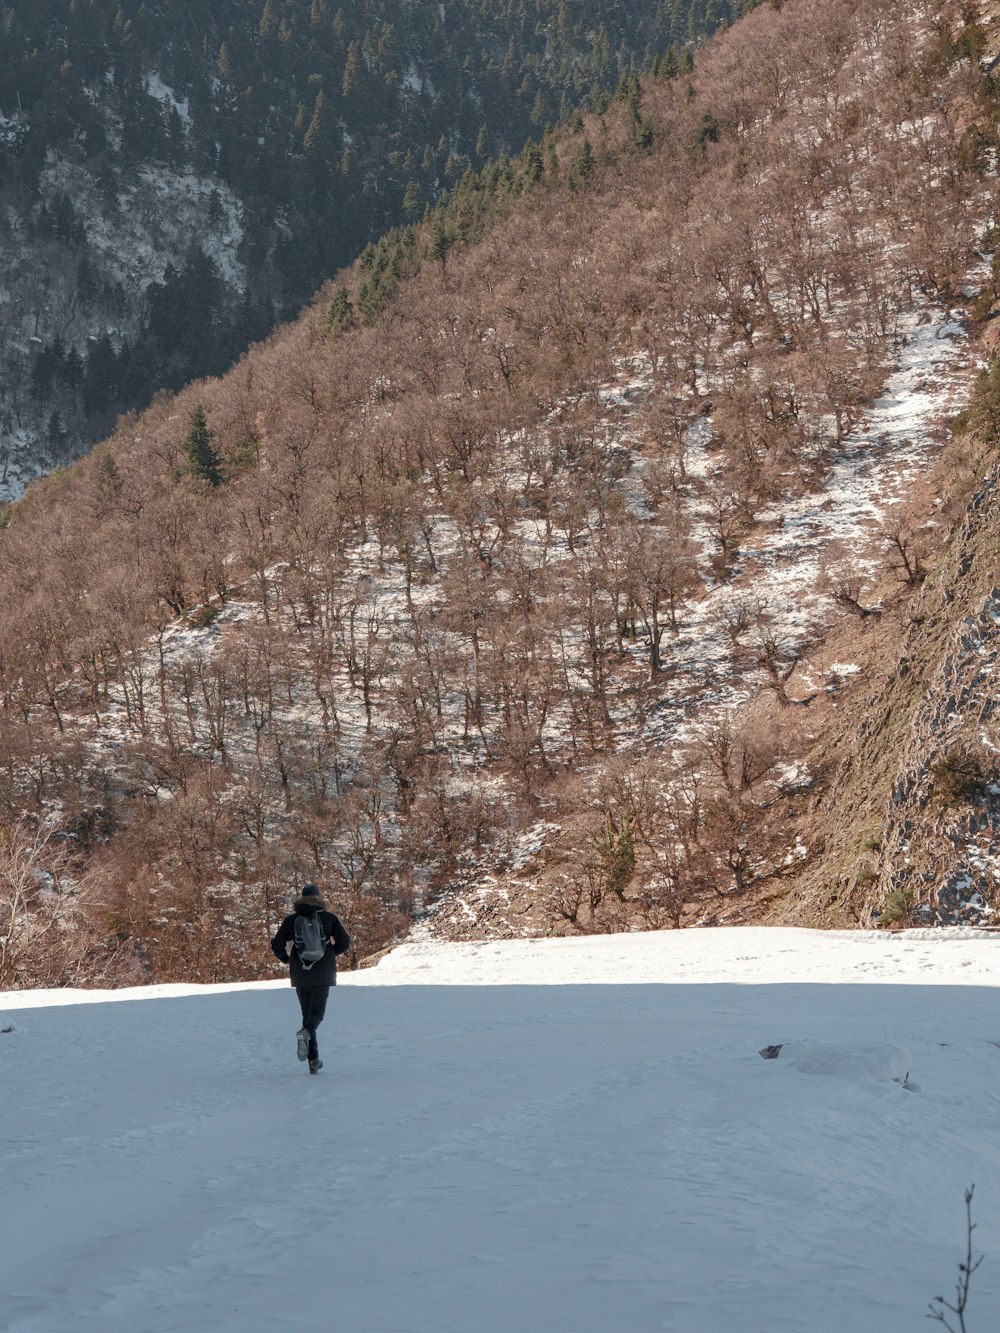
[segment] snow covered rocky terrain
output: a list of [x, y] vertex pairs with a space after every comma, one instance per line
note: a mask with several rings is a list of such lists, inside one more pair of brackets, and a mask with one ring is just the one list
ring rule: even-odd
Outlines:
[[[930, 1299], [951, 1293], [965, 1246], [964, 1190], [974, 1183], [975, 1253], [984, 1255], [965, 1315], [970, 1333], [992, 1327], [1000, 1299], [1000, 1157], [993, 1132], [1000, 1098], [1000, 1017], [996, 1006], [997, 941], [985, 933], [930, 931], [885, 935], [737, 929], [477, 944], [411, 943], [374, 968], [342, 979], [320, 1037], [327, 1068], [313, 1079], [294, 1060], [295, 999], [281, 982], [238, 988], [163, 987], [110, 993], [34, 992], [0, 994], [0, 1036], [5, 1186], [0, 1204], [0, 1304], [7, 1333], [254, 1332], [334, 1326], [380, 1333], [550, 1333], [554, 1330], [696, 1333], [899, 1333], [920, 1328]], [[760, 1048], [784, 1043], [777, 1060], [761, 1061]]]

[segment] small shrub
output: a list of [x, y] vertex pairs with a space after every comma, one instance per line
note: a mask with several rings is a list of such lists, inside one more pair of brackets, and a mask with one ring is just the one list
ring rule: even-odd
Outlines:
[[991, 776], [985, 771], [982, 755], [976, 751], [962, 746], [957, 746], [950, 749], [930, 766], [934, 798], [940, 809], [950, 809], [974, 803], [981, 798]]
[[994, 304], [995, 294], [991, 287], [986, 287], [979, 294], [972, 303], [971, 312], [973, 319], [977, 321], [985, 321], [989, 319]]
[[902, 887], [898, 887], [889, 893], [877, 919], [879, 926], [886, 926], [906, 924], [909, 920], [914, 904], [914, 899], [912, 890]]
[[187, 617], [188, 624], [194, 629], [205, 629], [212, 625], [220, 614], [221, 610], [219, 606], [211, 604], [204, 604], [194, 609]]
[[592, 835], [589, 841], [597, 855], [599, 875], [605, 890], [615, 894], [620, 901], [624, 898], [624, 892], [635, 871], [636, 859], [633, 832], [634, 819], [624, 813], [616, 819], [609, 810], [605, 816], [604, 825], [600, 833]]
[[987, 368], [980, 371], [976, 381], [971, 405], [969, 411], [969, 422], [986, 444], [996, 448], [1000, 447], [1000, 359], [994, 357]]
[[952, 419], [950, 428], [953, 435], [957, 436], [965, 434], [970, 430], [972, 423], [972, 415], [970, 409], [966, 408], [961, 411]]

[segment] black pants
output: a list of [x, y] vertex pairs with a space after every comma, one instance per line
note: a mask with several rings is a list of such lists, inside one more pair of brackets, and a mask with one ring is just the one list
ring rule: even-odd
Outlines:
[[309, 1034], [308, 1060], [318, 1059], [318, 1048], [315, 1031], [323, 1020], [330, 990], [329, 986], [296, 987], [302, 1014], [302, 1025]]

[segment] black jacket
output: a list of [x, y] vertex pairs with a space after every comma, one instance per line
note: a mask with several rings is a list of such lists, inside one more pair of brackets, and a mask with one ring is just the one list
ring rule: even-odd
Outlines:
[[[350, 939], [342, 924], [334, 914], [325, 909], [321, 903], [300, 899], [295, 904], [295, 911], [284, 919], [271, 942], [272, 951], [281, 962], [290, 963], [291, 983], [294, 987], [332, 986], [336, 984], [336, 956], [344, 953], [350, 948]], [[307, 969], [300, 960], [294, 941], [294, 927], [296, 915], [310, 916], [318, 913], [321, 920], [328, 943], [323, 957]], [[289, 958], [289, 944], [292, 950]]]

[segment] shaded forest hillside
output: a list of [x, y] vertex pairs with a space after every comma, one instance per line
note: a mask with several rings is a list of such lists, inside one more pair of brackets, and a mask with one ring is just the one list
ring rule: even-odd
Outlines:
[[626, 6], [593, 0], [476, 1], [333, 0], [169, 0], [155, 5], [126, 0], [5, 0], [0, 5], [0, 301], [5, 308], [0, 353], [0, 497], [17, 496], [27, 480], [107, 434], [121, 411], [143, 407], [156, 391], [227, 369], [248, 344], [300, 309], [320, 284], [393, 224], [420, 219], [428, 204], [485, 161], [520, 148], [580, 105], [596, 105], [637, 69], [682, 63], [687, 45], [733, 16], [729, 0], [647, 0]]
[[[416, 914], [453, 935], [613, 930], [741, 921], [823, 893], [868, 923], [876, 906], [824, 877], [823, 803], [835, 784], [846, 721], [867, 687], [876, 624], [886, 658], [989, 465], [992, 401], [967, 413], [979, 361], [971, 340], [993, 311], [998, 87], [984, 67], [990, 32], [972, 11], [922, 1], [902, 13], [887, 0], [795, 0], [758, 7], [700, 52], [692, 70], [626, 81], [614, 101], [519, 155], [472, 173], [426, 221], [391, 233], [330, 284], [305, 316], [250, 351], [229, 375], [159, 400], [85, 460], [31, 489], [0, 529], [0, 801], [8, 924], [0, 955], [0, 984], [94, 976], [210, 979], [267, 974], [261, 941], [300, 876], [324, 881], [364, 956], [399, 938]], [[61, 944], [42, 958], [29, 941], [43, 927]]]

